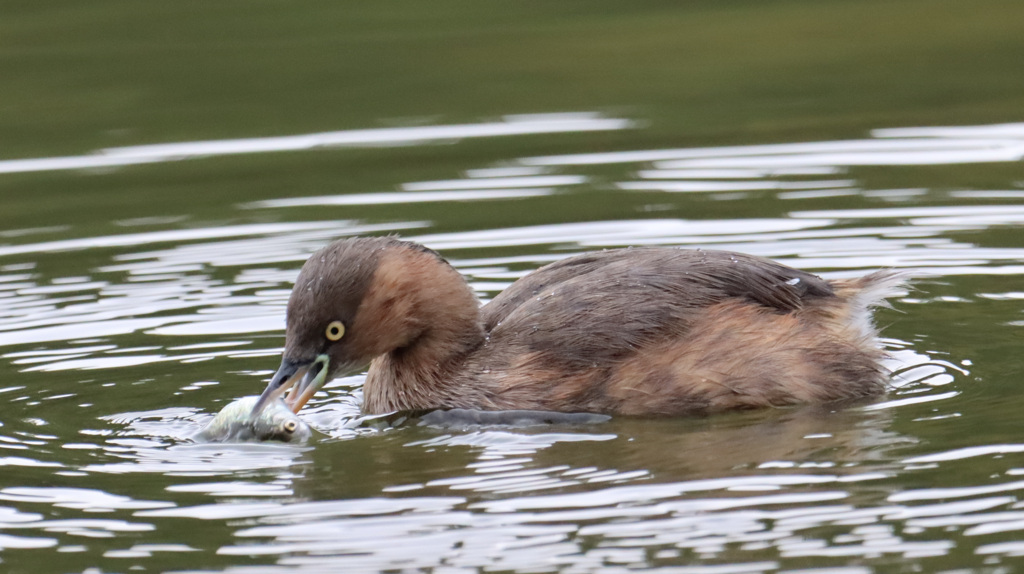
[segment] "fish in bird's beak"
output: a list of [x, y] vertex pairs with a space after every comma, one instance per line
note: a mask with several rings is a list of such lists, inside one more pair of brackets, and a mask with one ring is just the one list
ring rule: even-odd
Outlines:
[[310, 427], [295, 414], [280, 400], [273, 400], [267, 403], [257, 417], [252, 416], [253, 408], [259, 397], [249, 396], [232, 402], [226, 406], [203, 428], [190, 437], [194, 442], [220, 442], [279, 441], [289, 443], [302, 443], [308, 441], [312, 435]]
[[252, 416], [256, 417], [270, 403], [291, 389], [291, 392], [283, 399], [293, 413], [297, 413], [326, 382], [329, 360], [327, 354], [321, 354], [312, 361], [297, 361], [285, 358], [272, 379], [253, 407]]

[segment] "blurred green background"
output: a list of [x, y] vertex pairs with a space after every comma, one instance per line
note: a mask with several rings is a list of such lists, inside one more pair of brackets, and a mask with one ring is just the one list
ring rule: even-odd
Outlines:
[[[0, 21], [0, 134], [4, 159], [81, 153], [104, 147], [182, 140], [275, 135], [420, 122], [453, 123], [512, 113], [594, 110], [650, 120], [647, 143], [657, 134], [669, 146], [755, 138], [769, 132], [773, 138], [843, 137], [878, 126], [999, 122], [1024, 110], [1024, 4], [1011, 0], [836, 0], [544, 1], [388, 0], [377, 2], [250, 0], [143, 2], [132, 0], [4, 1]], [[593, 144], [601, 148], [627, 144], [629, 133]]]

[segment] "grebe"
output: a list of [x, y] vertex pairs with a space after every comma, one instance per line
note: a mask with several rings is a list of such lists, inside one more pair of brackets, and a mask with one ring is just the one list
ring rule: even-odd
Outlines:
[[729, 252], [664, 248], [629, 248], [579, 254], [545, 266], [520, 279], [482, 307], [463, 276], [434, 250], [392, 237], [340, 239], [318, 251], [304, 264], [288, 302], [283, 362], [254, 409], [254, 413], [295, 385], [287, 400], [295, 413], [332, 377], [370, 365], [363, 388], [365, 413], [444, 408], [491, 410], [521, 409], [625, 415], [666, 416], [853, 399], [882, 393], [889, 378], [870, 311], [898, 291], [904, 279], [893, 271], [879, 271], [855, 279], [830, 281], [761, 257]]

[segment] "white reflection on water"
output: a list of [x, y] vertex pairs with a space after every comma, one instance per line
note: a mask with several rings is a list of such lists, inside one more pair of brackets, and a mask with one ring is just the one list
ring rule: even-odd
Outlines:
[[0, 160], [0, 174], [62, 170], [74, 170], [117, 167], [214, 156], [307, 150], [328, 147], [370, 147], [402, 145], [421, 145], [434, 142], [476, 138], [628, 129], [634, 125], [630, 120], [605, 118], [593, 113], [510, 115], [500, 122], [489, 123], [352, 130], [287, 136], [157, 144], [103, 149], [91, 155], [11, 160]]
[[412, 182], [401, 184], [402, 192], [362, 193], [267, 200], [242, 204], [241, 208], [275, 208], [324, 205], [329, 206], [405, 204], [504, 199], [518, 199], [551, 195], [561, 188], [587, 183], [588, 178], [581, 176], [545, 176], [509, 174], [507, 170], [517, 168], [498, 168], [497, 172], [493, 173], [483, 170], [467, 173], [468, 177], [477, 179]]
[[118, 448], [107, 446], [103, 450], [111, 457], [125, 459], [125, 462], [108, 462], [85, 465], [80, 468], [85, 472], [107, 474], [131, 474], [140, 473], [198, 477], [229, 476], [242, 472], [251, 472], [259, 470], [293, 469], [310, 462], [302, 456], [306, 449], [293, 446], [268, 443], [219, 445], [215, 444], [177, 445], [162, 443], [149, 443], [136, 446]]
[[1002, 444], [998, 445], [991, 445], [977, 446], [957, 449], [950, 451], [928, 455], [913, 457], [904, 460], [903, 462], [909, 464], [918, 464], [958, 460], [982, 456], [987, 456], [995, 454], [1018, 453], [1024, 452], [1024, 444]]
[[174, 505], [168, 502], [134, 500], [128, 497], [113, 495], [92, 489], [48, 487], [8, 487], [0, 490], [0, 500], [5, 501], [53, 504], [58, 507], [84, 510], [96, 512], [124, 509], [136, 510], [141, 509], [164, 508]]
[[[1018, 468], [946, 487], [942, 479], [967, 472], [981, 459], [1024, 453], [1019, 444], [983, 444], [948, 450], [923, 444], [907, 425], [957, 417], [966, 369], [912, 343], [886, 338], [895, 376], [890, 394], [881, 401], [819, 416], [794, 409], [731, 422], [725, 418], [660, 429], [657, 421], [614, 420], [600, 427], [535, 429], [477, 428], [467, 431], [384, 424], [359, 414], [359, 376], [336, 382], [317, 395], [302, 415], [323, 436], [309, 446], [184, 444], [220, 406], [204, 388], [225, 402], [237, 391], [219, 378], [233, 364], [279, 355], [285, 303], [299, 266], [314, 250], [339, 236], [422, 229], [415, 238], [445, 254], [485, 298], [538, 266], [587, 249], [636, 245], [711, 247], [764, 255], [831, 277], [855, 276], [875, 267], [894, 267], [936, 276], [1024, 274], [1024, 248], [972, 244], [973, 233], [1024, 222], [1019, 190], [957, 190], [944, 197], [998, 200], [1000, 205], [916, 206], [917, 198], [936, 199], [928, 188], [865, 190], [845, 174], [850, 166], [1010, 161], [1020, 157], [1024, 131], [1020, 125], [964, 129], [881, 130], [866, 140], [558, 156], [465, 171], [463, 179], [394, 183], [402, 191], [266, 200], [241, 207], [267, 209], [306, 205], [325, 207], [522, 198], [589, 193], [603, 185], [600, 177], [560, 172], [559, 168], [608, 163], [641, 163], [614, 177], [620, 189], [703, 192], [767, 191], [788, 202], [840, 195], [906, 201], [902, 207], [796, 210], [776, 215], [696, 220], [664, 217], [438, 232], [428, 223], [365, 224], [342, 220], [342, 210], [325, 215], [339, 221], [273, 223], [150, 232], [0, 246], [0, 257], [33, 257], [43, 264], [57, 251], [90, 251], [101, 263], [50, 279], [31, 262], [0, 266], [0, 344], [11, 349], [1, 357], [31, 381], [55, 381], [52, 386], [9, 383], [0, 390], [11, 411], [26, 415], [0, 421], [0, 465], [13, 482], [0, 490], [0, 524], [0, 548], [44, 548], [81, 553], [87, 541], [130, 533], [131, 539], [101, 556], [129, 561], [168, 551], [263, 557], [275, 565], [234, 569], [253, 571], [481, 569], [541, 572], [616, 572], [648, 568], [697, 573], [773, 572], [798, 564], [844, 565], [847, 560], [889, 563], [949, 554], [957, 544], [983, 556], [1024, 554], [1020, 543], [992, 541], [994, 535], [1024, 531]], [[160, 162], [174, 153], [247, 153], [268, 142], [243, 141], [189, 151], [175, 146], [117, 150], [108, 156]], [[109, 414], [101, 386], [128, 388], [141, 383], [132, 412]], [[134, 474], [157, 489], [137, 498], [98, 488]], [[210, 360], [217, 371], [181, 381], [171, 366]], [[211, 541], [187, 528], [196, 520], [222, 522], [226, 540]], [[1018, 301], [1019, 292], [990, 289], [955, 300]], [[238, 371], [254, 390], [270, 371]], [[166, 407], [166, 397], [185, 393], [193, 406]], [[157, 383], [123, 373], [147, 372], [173, 375]], [[361, 441], [375, 441], [362, 458], [350, 457]], [[139, 220], [123, 225], [172, 225], [174, 220]], [[181, 544], [167, 543], [170, 532], [183, 533]], [[75, 405], [87, 414], [63, 420]], [[897, 306], [919, 305], [924, 299], [905, 298]], [[832, 570], [860, 574], [866, 567]], [[79, 339], [67, 342], [69, 325]]]
[[648, 190], [672, 192], [719, 192], [765, 190], [829, 190], [837, 188], [851, 188], [856, 181], [850, 180], [805, 181], [795, 182], [761, 181], [738, 181], [730, 180], [722, 182], [716, 181], [707, 181], [686, 180], [678, 181], [624, 182], [617, 184], [620, 189], [629, 190]]
[[[694, 148], [624, 151], [522, 158], [520, 164], [530, 167], [577, 167], [613, 164], [642, 164], [634, 173], [638, 180], [617, 182], [616, 186], [622, 190], [701, 193], [720, 200], [747, 199], [751, 192], [774, 191], [778, 199], [793, 200], [860, 195], [892, 202], [902, 201], [928, 193], [926, 189], [892, 190], [860, 190], [855, 179], [806, 180], [804, 176], [844, 174], [851, 167], [874, 166], [948, 165], [1020, 161], [1024, 156], [1024, 124], [938, 128], [905, 128], [874, 130], [873, 139]], [[950, 193], [955, 197], [994, 198], [1020, 198], [1020, 191], [955, 190]], [[948, 222], [962, 224], [1003, 225], [1021, 222], [1004, 216], [970, 220], [959, 218]]]
[[351, 194], [280, 199], [261, 201], [243, 205], [242, 207], [255, 208], [274, 208], [323, 205], [328, 206], [403, 204], [502, 199], [514, 199], [545, 196], [554, 193], [554, 188], [489, 189], [490, 188], [454, 191], [406, 192], [388, 192]]
[[[37, 508], [51, 506], [55, 508], [75, 510], [91, 513], [109, 513], [121, 510], [128, 511], [147, 509], [165, 508], [174, 505], [168, 502], [136, 500], [127, 497], [114, 495], [94, 489], [50, 487], [16, 487], [0, 489], [0, 500]], [[0, 506], [0, 530], [35, 533], [59, 534], [66, 538], [88, 539], [109, 538], [125, 533], [137, 534], [154, 531], [155, 527], [149, 523], [107, 518], [83, 518], [45, 519], [42, 514], [21, 512], [11, 508]], [[58, 546], [57, 538], [0, 534], [0, 549], [13, 548], [47, 548]]]
[[[791, 143], [718, 147], [649, 150], [534, 157], [520, 160], [522, 164], [530, 166], [552, 166], [650, 162], [658, 162], [657, 167], [667, 169], [722, 167], [736, 168], [751, 167], [766, 169], [778, 167], [812, 167], [852, 165], [904, 165], [1016, 161], [1024, 155], [1024, 124], [1004, 124], [963, 128], [910, 128], [873, 130], [874, 139]], [[751, 163], [744, 163], [745, 159], [726, 158], [751, 158]]]
[[[624, 566], [658, 565], [655, 555], [668, 560], [680, 559], [682, 551], [709, 564], [693, 572], [775, 571], [777, 562], [744, 562], [736, 557], [774, 547], [781, 557], [877, 557], [890, 554], [905, 559], [945, 555], [953, 546], [952, 540], [908, 540], [893, 527], [903, 521], [926, 528], [969, 513], [1006, 507], [1013, 500], [1007, 497], [917, 506], [889, 505], [861, 507], [837, 502], [849, 497], [843, 490], [799, 491], [799, 486], [829, 484], [838, 486], [884, 478], [876, 475], [765, 475], [756, 477], [613, 487], [572, 495], [515, 498], [470, 504], [463, 498], [444, 497], [331, 501], [282, 504], [247, 502], [136, 512], [140, 518], [174, 517], [213, 520], [253, 518], [258, 525], [235, 530], [236, 537], [261, 541], [220, 547], [218, 555], [278, 556], [278, 565], [314, 570], [328, 566], [363, 571], [437, 566], [532, 571], [586, 572]], [[793, 488], [793, 492], [748, 495], [741, 492], [750, 486]], [[828, 539], [813, 534], [823, 530], [835, 533]], [[719, 556], [730, 557], [731, 564], [716, 564]], [[703, 497], [689, 496], [694, 492], [708, 493]]]
[[[837, 225], [857, 216], [840, 210], [796, 213], [794, 219], [760, 219], [699, 221], [669, 220], [606, 221], [413, 236], [414, 240], [420, 241], [440, 251], [478, 247], [519, 247], [545, 245], [561, 248], [557, 254], [543, 252], [534, 257], [515, 256], [463, 260], [451, 258], [457, 266], [499, 268], [510, 263], [545, 263], [589, 249], [649, 245], [703, 247], [744, 252], [773, 258], [802, 269], [855, 269], [900, 268], [923, 275], [960, 274], [1003, 274], [1020, 272], [1021, 265], [1007, 265], [1024, 261], [1024, 248], [981, 248], [947, 237], [954, 232], [984, 229], [997, 224], [1013, 224], [1016, 214], [991, 215], [991, 220], [983, 222], [968, 218], [917, 218], [912, 226], [889, 225], [846, 228]], [[844, 272], [826, 272], [822, 276], [837, 277], [852, 275]], [[496, 276], [493, 272], [482, 272], [480, 279]]]
[[478, 187], [483, 183], [489, 188], [521, 188], [544, 187], [575, 185], [586, 183], [587, 178], [582, 176], [566, 176], [536, 176], [502, 177], [489, 178], [483, 181], [473, 179], [469, 180], [453, 180], [414, 182], [402, 184], [402, 188], [408, 191], [427, 191], [473, 189]]

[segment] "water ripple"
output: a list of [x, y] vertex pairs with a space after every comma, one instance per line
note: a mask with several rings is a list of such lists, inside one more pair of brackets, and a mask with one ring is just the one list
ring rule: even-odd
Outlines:
[[0, 174], [63, 170], [78, 170], [127, 166], [214, 156], [306, 150], [327, 147], [376, 147], [384, 145], [420, 145], [437, 141], [457, 139], [628, 129], [633, 123], [623, 119], [604, 118], [592, 113], [507, 115], [502, 122], [473, 124], [351, 130], [275, 137], [154, 144], [117, 148], [106, 148], [92, 155], [11, 160], [0, 160]]
[[[971, 328], [965, 317], [991, 312], [1005, 329], [1017, 329], [1022, 295], [1012, 282], [1024, 272], [1024, 250], [1009, 238], [1024, 219], [1017, 182], [997, 181], [988, 189], [937, 188], [913, 177], [873, 186], [862, 167], [1018, 162], [1024, 150], [1024, 131], [1017, 125], [879, 130], [862, 140], [576, 154], [508, 160], [393, 181], [383, 192], [268, 197], [228, 206], [236, 224], [202, 224], [189, 215], [111, 221], [134, 232], [73, 237], [67, 229], [27, 228], [0, 232], [0, 345], [12, 376], [0, 390], [6, 408], [0, 422], [0, 464], [7, 478], [0, 494], [0, 548], [83, 554], [83, 563], [159, 569], [171, 554], [187, 568], [245, 571], [445, 571], [754, 573], [813, 566], [821, 571], [861, 574], [904, 562], [929, 570], [957, 568], [964, 555], [998, 562], [1024, 553], [1014, 538], [1024, 527], [1017, 457], [1024, 447], [987, 429], [1012, 418], [1012, 401], [994, 401], [990, 344], [962, 356], [949, 349], [947, 331]], [[883, 342], [895, 375], [886, 398], [841, 409], [805, 408], [670, 421], [617, 418], [598, 426], [440, 428], [360, 414], [360, 375], [337, 380], [318, 393], [301, 415], [319, 434], [311, 445], [189, 445], [188, 437], [230, 399], [258, 392], [280, 358], [286, 302], [300, 265], [314, 250], [341, 236], [400, 232], [438, 249], [485, 299], [541, 265], [591, 249], [655, 245], [737, 250], [769, 257], [835, 279], [882, 267], [902, 268], [919, 282], [894, 304], [907, 313]], [[345, 137], [426, 142], [442, 133], [431, 128], [414, 132], [347, 133], [115, 149], [92, 158], [129, 163], [342, 144]], [[539, 214], [562, 202], [584, 208], [570, 217], [496, 220], [475, 227], [446, 213], [467, 202], [513, 199]], [[510, 120], [456, 128], [506, 134], [556, 124], [622, 129], [621, 120], [583, 116]], [[415, 220], [361, 220], [363, 205], [416, 205]], [[81, 167], [80, 157], [18, 165], [36, 170]], [[1006, 402], [1002, 417], [985, 416], [976, 402]], [[613, 196], [616, 209], [589, 211], [591, 198]]]

